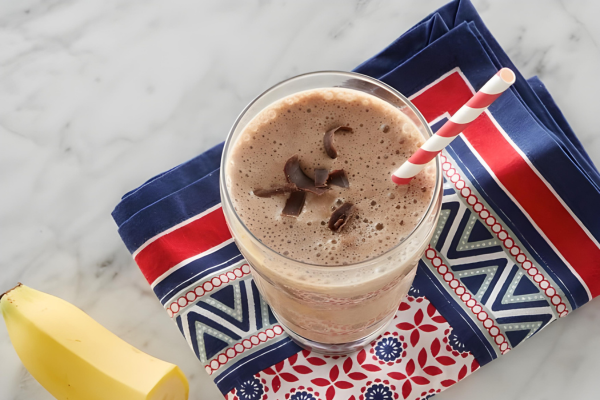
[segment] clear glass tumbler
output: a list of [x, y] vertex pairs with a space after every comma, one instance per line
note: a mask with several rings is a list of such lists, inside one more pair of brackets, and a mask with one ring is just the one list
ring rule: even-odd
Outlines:
[[235, 122], [226, 140], [221, 164], [220, 185], [223, 211], [234, 240], [251, 267], [254, 279], [260, 292], [272, 309], [279, 322], [293, 340], [305, 348], [327, 354], [345, 354], [359, 349], [373, 340], [384, 331], [397, 310], [400, 303], [412, 284], [418, 262], [431, 238], [440, 213], [442, 200], [442, 177], [439, 157], [432, 161], [436, 170], [436, 182], [434, 192], [427, 210], [412, 232], [393, 248], [374, 258], [350, 265], [328, 266], [304, 263], [284, 256], [260, 242], [244, 224], [234, 209], [227, 183], [229, 156], [236, 141], [246, 125], [263, 109], [278, 100], [298, 92], [320, 88], [344, 88], [357, 90], [377, 97], [395, 106], [412, 120], [425, 139], [433, 134], [421, 114], [408, 99], [391, 87], [375, 79], [360, 74], [345, 72], [325, 71], [305, 74], [283, 81], [264, 92], [248, 105]]

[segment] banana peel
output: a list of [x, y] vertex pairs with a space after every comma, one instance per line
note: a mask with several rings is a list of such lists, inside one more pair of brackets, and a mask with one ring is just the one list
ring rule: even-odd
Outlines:
[[0, 297], [0, 306], [12, 344], [21, 360], [32, 376], [58, 400], [187, 400], [189, 391], [187, 379], [177, 366], [155, 358], [133, 347], [109, 331], [77, 307], [61, 299], [20, 284]]

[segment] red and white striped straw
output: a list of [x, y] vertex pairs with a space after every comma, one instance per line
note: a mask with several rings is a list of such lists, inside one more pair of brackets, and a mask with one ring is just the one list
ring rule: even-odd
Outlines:
[[513, 71], [508, 68], [502, 68], [463, 106], [432, 136], [399, 168], [392, 174], [391, 178], [393, 182], [399, 185], [406, 185], [424, 168], [426, 164], [434, 158], [482, 113], [505, 91], [515, 82], [516, 77]]

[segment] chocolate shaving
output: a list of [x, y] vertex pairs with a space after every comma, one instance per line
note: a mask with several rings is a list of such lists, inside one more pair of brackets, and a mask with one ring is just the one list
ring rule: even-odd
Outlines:
[[287, 181], [296, 185], [299, 190], [305, 191], [309, 191], [318, 195], [322, 195], [324, 193], [329, 189], [325, 188], [320, 188], [315, 186], [314, 180], [309, 178], [301, 169], [299, 159], [297, 154], [289, 159], [286, 163], [284, 168], [284, 172], [286, 176]]
[[353, 132], [352, 128], [344, 126], [340, 126], [330, 130], [325, 133], [324, 138], [324, 147], [326, 152], [329, 157], [333, 159], [337, 158], [337, 151], [334, 146], [334, 134], [339, 131]]
[[253, 193], [256, 196], [264, 198], [269, 198], [274, 195], [280, 195], [293, 192], [299, 190], [293, 183], [289, 183], [284, 186], [267, 189], [263, 189], [259, 188], [254, 190]]
[[314, 172], [315, 180], [314, 178], [315, 186], [318, 187], [327, 187], [327, 183], [328, 179], [330, 176], [329, 171], [326, 169], [315, 169]]
[[343, 204], [333, 212], [329, 220], [328, 225], [329, 229], [335, 232], [340, 232], [352, 217], [355, 211], [354, 203], [346, 202]]
[[343, 188], [348, 188], [349, 186], [349, 181], [346, 172], [342, 169], [340, 170], [335, 170], [330, 173], [329, 172], [328, 182], [329, 184], [339, 186]]
[[299, 216], [304, 206], [305, 201], [306, 197], [306, 192], [302, 191], [295, 191], [290, 194], [282, 211], [282, 215], [287, 216], [295, 217]]

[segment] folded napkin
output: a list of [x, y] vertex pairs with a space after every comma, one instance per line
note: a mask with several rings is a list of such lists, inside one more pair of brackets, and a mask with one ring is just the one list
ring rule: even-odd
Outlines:
[[[361, 351], [344, 357], [329, 357], [301, 350], [284, 332], [258, 292], [247, 265], [229, 234], [220, 205], [219, 168], [222, 145], [154, 178], [126, 195], [112, 213], [122, 238], [156, 294], [207, 371], [226, 398], [245, 400], [272, 399], [424, 399], [450, 386], [516, 346], [558, 318], [563, 317], [600, 294], [600, 220], [596, 215], [600, 197], [600, 176], [543, 84], [536, 77], [526, 81], [518, 72], [516, 83], [446, 149], [442, 156], [444, 176], [444, 202], [437, 230], [419, 265], [414, 284], [385, 334]], [[515, 67], [487, 29], [469, 1], [453, 1], [427, 17], [376, 56], [359, 66], [355, 71], [381, 79], [409, 97], [435, 130], [501, 67]]]

